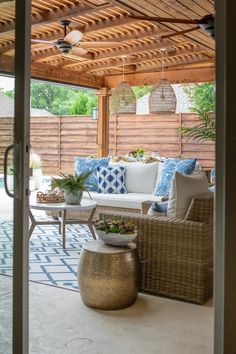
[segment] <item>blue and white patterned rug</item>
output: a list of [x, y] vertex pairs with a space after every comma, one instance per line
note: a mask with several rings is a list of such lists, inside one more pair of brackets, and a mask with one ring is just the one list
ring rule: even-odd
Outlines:
[[[66, 230], [66, 249], [62, 250], [62, 244], [61, 235], [58, 234], [58, 227], [53, 225], [46, 225], [36, 227], [29, 242], [29, 280], [73, 290], [78, 290], [77, 281], [77, 271], [78, 263], [83, 244], [93, 239], [86, 225], [67, 225]], [[12, 238], [13, 223], [9, 221], [0, 222], [0, 273], [12, 276], [12, 251], [13, 247]]]

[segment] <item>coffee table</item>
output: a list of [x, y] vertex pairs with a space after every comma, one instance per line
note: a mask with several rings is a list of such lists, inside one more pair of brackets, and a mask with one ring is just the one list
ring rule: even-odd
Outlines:
[[[98, 203], [92, 200], [82, 199], [80, 205], [71, 205], [64, 203], [50, 203], [46, 204], [34, 202], [31, 202], [29, 208], [29, 216], [31, 221], [31, 225], [29, 231], [29, 236], [30, 238], [35, 227], [39, 225], [59, 225], [59, 234], [62, 234], [62, 243], [63, 249], [65, 248], [66, 238], [66, 224], [85, 224], [88, 226], [91, 233], [94, 239], [96, 240], [96, 236], [92, 222], [93, 217], [96, 209], [97, 204]], [[35, 219], [34, 214], [33, 216], [32, 210], [42, 210], [46, 212], [58, 212], [59, 214], [58, 220], [39, 220]], [[82, 212], [86, 211], [88, 217], [79, 219], [67, 219], [67, 213], [72, 211], [82, 211]]]

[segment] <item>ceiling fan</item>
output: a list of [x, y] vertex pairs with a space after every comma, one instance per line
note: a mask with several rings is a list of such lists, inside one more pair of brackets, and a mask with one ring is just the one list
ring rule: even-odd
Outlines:
[[[215, 28], [214, 23], [215, 25], [215, 19], [213, 14], [209, 14], [199, 19], [195, 19], [191, 20], [189, 19], [169, 18], [165, 18], [159, 17], [131, 15], [129, 17], [133, 18], [133, 19], [149, 21], [159, 22], [166, 23], [172, 23], [189, 24], [198, 25], [192, 29], [193, 31], [200, 28], [205, 31], [213, 38], [215, 38]], [[191, 30], [190, 28], [189, 33]]]
[[120, 42], [110, 41], [98, 41], [94, 42], [94, 41], [81, 42], [83, 34], [80, 30], [73, 30], [68, 33], [68, 27], [72, 22], [69, 20], [63, 20], [59, 22], [64, 28], [64, 37], [56, 40], [49, 40], [31, 39], [32, 43], [43, 43], [49, 45], [49, 47], [55, 47], [59, 49], [62, 53], [67, 54], [69, 53], [81, 56], [85, 55], [88, 51], [87, 49], [100, 48], [108, 48], [116, 46], [120, 46]]

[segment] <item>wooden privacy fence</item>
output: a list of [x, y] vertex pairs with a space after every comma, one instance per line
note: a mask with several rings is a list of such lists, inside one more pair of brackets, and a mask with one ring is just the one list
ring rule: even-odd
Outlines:
[[[139, 147], [145, 148], [148, 152], [157, 151], [163, 156], [173, 157], [180, 156], [198, 158], [204, 168], [209, 169], [214, 166], [215, 157], [214, 144], [211, 142], [194, 142], [182, 137], [178, 130], [182, 125], [189, 126], [196, 124], [199, 119], [197, 115], [192, 113], [181, 113], [183, 114], [141, 115], [128, 115], [114, 116], [110, 117], [110, 155], [123, 155]], [[53, 174], [73, 172], [74, 168], [74, 158], [77, 156], [85, 156], [97, 154], [97, 121], [90, 117], [80, 116], [50, 116], [48, 117], [32, 117], [30, 122], [31, 148], [35, 151], [40, 154], [43, 162], [43, 170], [44, 174]], [[13, 118], [0, 118], [0, 170], [3, 171], [3, 154], [6, 147], [12, 142], [13, 136]]]

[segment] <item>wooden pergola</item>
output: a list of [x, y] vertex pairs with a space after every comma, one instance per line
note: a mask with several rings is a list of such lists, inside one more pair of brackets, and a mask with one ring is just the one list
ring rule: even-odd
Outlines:
[[[165, 76], [171, 83], [214, 81], [214, 71], [215, 44], [213, 39], [204, 31], [195, 25], [178, 23], [165, 23], [133, 18], [137, 16], [154, 16], [170, 18], [198, 19], [208, 14], [214, 14], [214, 0], [208, 0], [46, 0], [32, 0], [32, 39], [47, 40], [55, 41], [65, 36], [60, 21], [67, 19], [71, 21], [69, 30], [78, 30], [84, 33], [80, 43], [86, 42], [109, 41], [118, 42], [114, 45], [104, 49], [98, 45], [91, 46], [84, 55], [64, 54], [55, 46], [32, 42], [32, 59], [31, 70], [33, 78], [99, 89], [99, 113], [98, 136], [99, 155], [105, 155], [108, 150], [108, 122], [109, 118], [108, 101], [110, 89], [114, 87], [122, 81], [122, 58], [125, 54], [125, 80], [132, 86], [154, 85], [161, 76], [162, 62], [165, 68]], [[15, 6], [14, 1], [4, 0], [0, 2], [0, 72], [14, 73], [14, 30], [15, 26], [14, 17]], [[166, 49], [163, 55], [162, 48]]]

